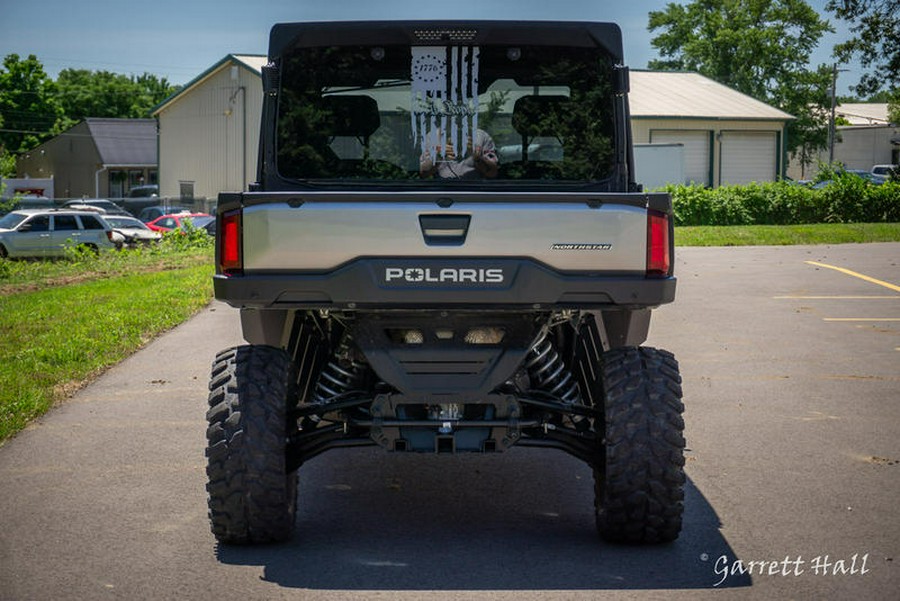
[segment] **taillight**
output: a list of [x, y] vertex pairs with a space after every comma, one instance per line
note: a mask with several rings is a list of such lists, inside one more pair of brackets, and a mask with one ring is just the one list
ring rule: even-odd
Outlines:
[[222, 215], [218, 236], [218, 249], [220, 273], [227, 275], [240, 275], [243, 269], [242, 258], [241, 229], [241, 212], [237, 210]]
[[670, 224], [668, 215], [664, 213], [650, 210], [648, 214], [647, 237], [648, 242], [647, 255], [647, 277], [665, 277], [669, 275], [671, 266]]

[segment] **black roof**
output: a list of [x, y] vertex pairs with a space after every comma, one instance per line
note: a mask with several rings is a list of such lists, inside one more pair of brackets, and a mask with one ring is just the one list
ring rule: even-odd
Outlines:
[[157, 140], [156, 121], [152, 119], [131, 119], [87, 118], [85, 122], [96, 145], [101, 161], [104, 165], [133, 166], [157, 165]]

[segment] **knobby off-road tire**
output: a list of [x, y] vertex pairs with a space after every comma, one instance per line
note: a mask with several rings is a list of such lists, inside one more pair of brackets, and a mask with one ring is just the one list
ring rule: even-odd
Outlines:
[[598, 453], [598, 461], [594, 468], [596, 523], [599, 534], [607, 541], [634, 544], [649, 544], [673, 541], [678, 537], [682, 524], [685, 475], [684, 470], [683, 405], [678, 363], [670, 352], [644, 347], [614, 349], [602, 354], [600, 363], [605, 407], [605, 443]]
[[207, 490], [211, 529], [217, 540], [223, 543], [240, 544], [275, 542], [289, 539], [293, 533], [296, 510], [297, 472], [287, 473], [285, 456], [288, 406], [293, 400], [294, 372], [288, 355], [283, 350], [266, 346], [246, 345], [219, 352], [213, 364], [210, 385], [207, 439]]

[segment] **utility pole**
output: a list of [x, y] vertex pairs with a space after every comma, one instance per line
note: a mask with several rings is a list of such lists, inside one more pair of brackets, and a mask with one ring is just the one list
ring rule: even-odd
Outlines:
[[832, 69], [831, 94], [831, 109], [829, 125], [829, 165], [834, 164], [834, 150], [836, 134], [836, 82], [838, 73], [842, 71], [847, 71], [844, 69], [838, 69], [837, 63], [834, 63]]
[[835, 130], [836, 108], [836, 82], [838, 69], [837, 68], [837, 64], [835, 63], [832, 70], [831, 93], [831, 109], [829, 125], [829, 165], [833, 165], [834, 159]]

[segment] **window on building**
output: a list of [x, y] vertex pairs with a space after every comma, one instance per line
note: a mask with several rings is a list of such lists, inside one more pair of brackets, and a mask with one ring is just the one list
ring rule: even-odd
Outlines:
[[143, 170], [128, 170], [128, 190], [145, 184], [145, 176]]
[[151, 171], [152, 177], [148, 177], [147, 172], [143, 169], [117, 169], [109, 171], [109, 196], [113, 198], [122, 198], [128, 196], [128, 192], [133, 188], [144, 185], [157, 183], [157, 171]]
[[127, 179], [127, 172], [123, 170], [110, 170], [108, 179], [109, 185], [108, 196], [114, 198], [121, 198], [125, 196], [125, 186]]
[[180, 197], [182, 201], [193, 200], [194, 198], [194, 181], [179, 181]]

